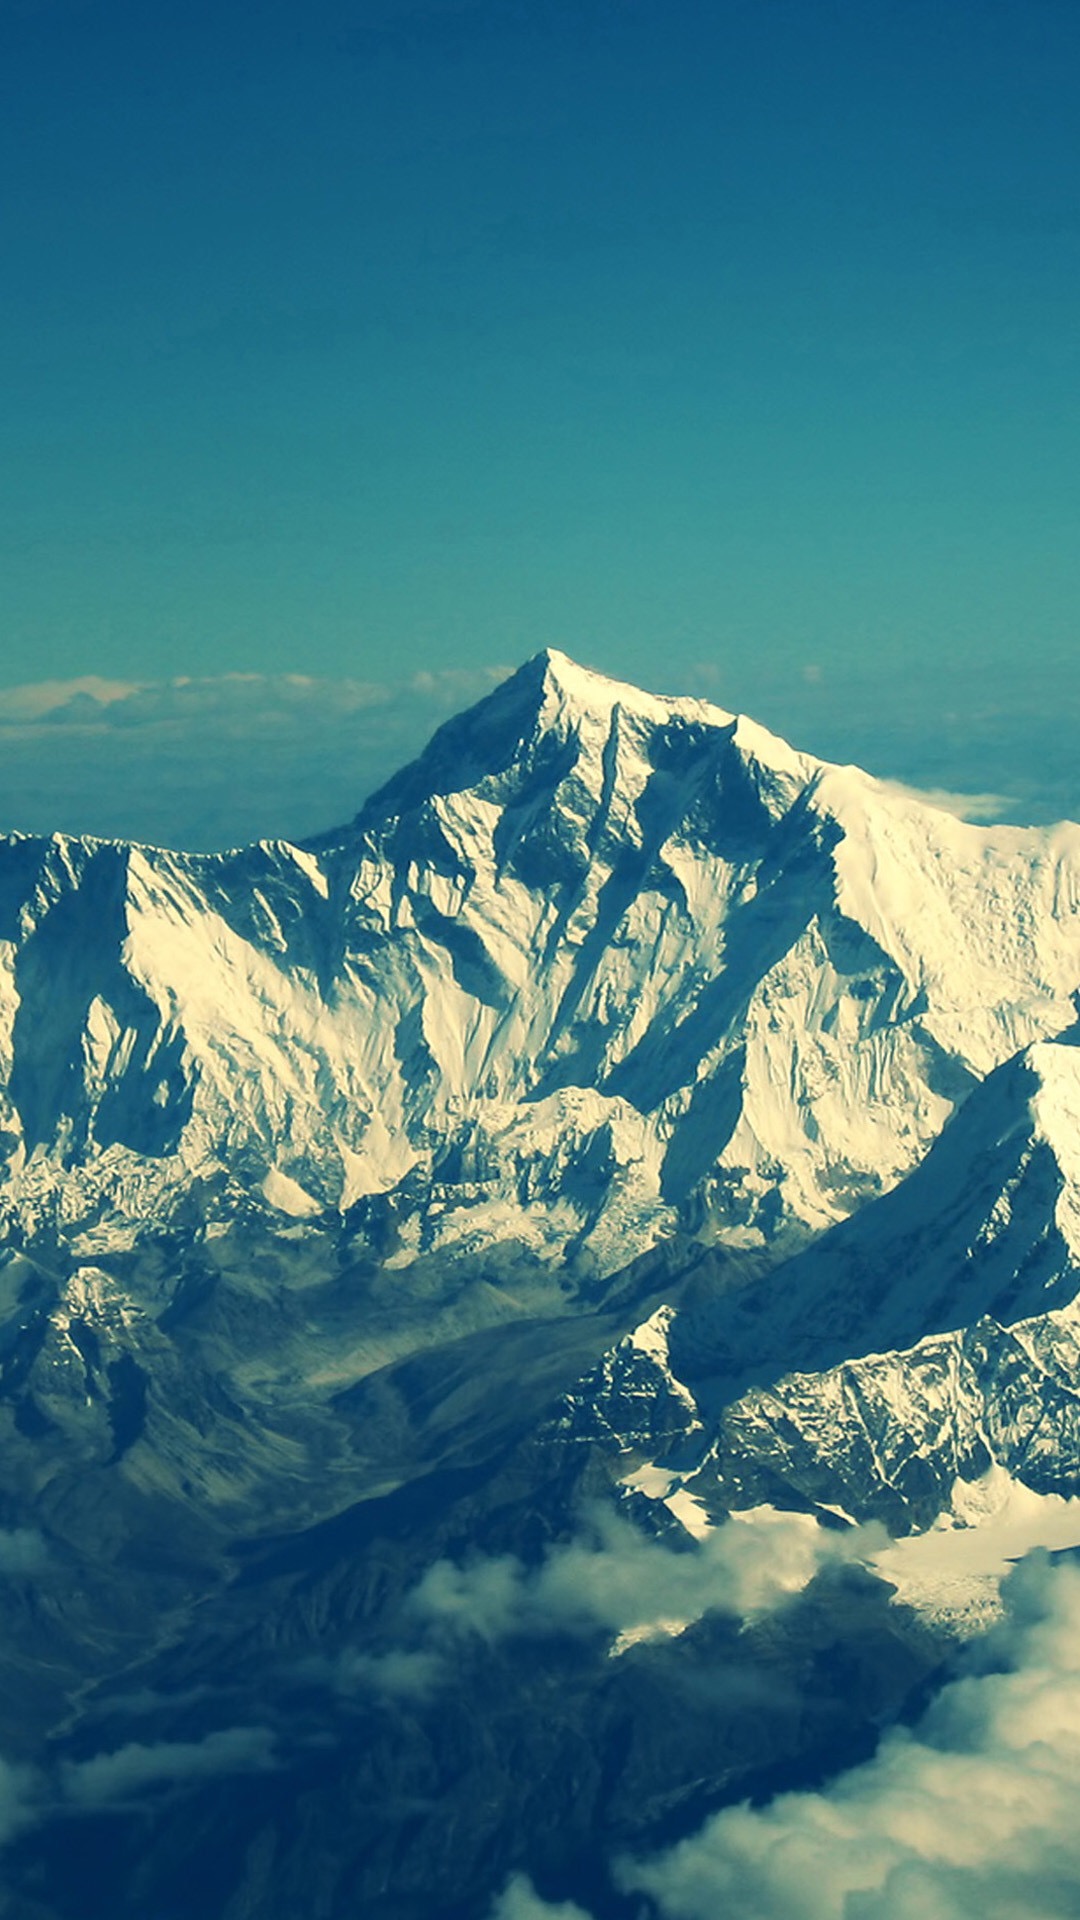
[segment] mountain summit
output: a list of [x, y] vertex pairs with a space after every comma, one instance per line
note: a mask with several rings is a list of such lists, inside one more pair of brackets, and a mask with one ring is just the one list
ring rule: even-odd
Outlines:
[[521, 776], [548, 766], [554, 774], [553, 751], [574, 742], [577, 774], [599, 803], [619, 771], [632, 789], [634, 783], [633, 742], [668, 731], [703, 741], [726, 736], [737, 750], [774, 775], [803, 785], [813, 778], [817, 764], [753, 723], [699, 699], [656, 696], [579, 666], [562, 652], [549, 648], [532, 658], [481, 702], [442, 725], [421, 757], [371, 798], [358, 823], [411, 809], [428, 799], [499, 782], [504, 802], [520, 789]]
[[1017, 1049], [1067, 1026], [1079, 977], [1080, 830], [977, 829], [889, 790], [857, 769], [826, 766], [711, 704], [638, 693], [546, 652], [437, 733], [424, 754], [370, 800], [352, 826], [303, 848], [276, 841], [218, 857], [21, 835], [0, 843], [0, 1061], [4, 1078], [5, 1232], [23, 1247], [44, 1231], [94, 1254], [184, 1210], [194, 1190], [210, 1223], [249, 1208], [300, 1218], [339, 1215], [407, 1260], [435, 1247], [479, 1248], [498, 1239], [609, 1271], [671, 1230], [758, 1244], [786, 1228], [818, 1231], [893, 1184], [915, 1163], [973, 1084]]

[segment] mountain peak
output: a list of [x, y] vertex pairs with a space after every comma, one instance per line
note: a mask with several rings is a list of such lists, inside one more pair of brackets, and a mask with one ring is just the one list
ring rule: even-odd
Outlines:
[[462, 792], [545, 759], [573, 746], [582, 761], [601, 762], [619, 728], [638, 736], [647, 755], [651, 735], [716, 747], [722, 742], [788, 792], [811, 782], [820, 764], [754, 722], [697, 697], [654, 694], [581, 665], [560, 649], [546, 648], [530, 658], [480, 702], [439, 727], [420, 757], [370, 797], [356, 823], [365, 827], [408, 812], [432, 798]]
[[650, 720], [662, 722], [673, 714], [685, 713], [696, 718], [707, 716], [711, 724], [718, 727], [730, 727], [738, 723], [734, 714], [696, 697], [655, 694], [582, 665], [561, 650], [548, 647], [525, 663], [509, 684], [520, 680], [541, 685], [546, 694], [599, 718], [607, 716], [615, 706]]
[[[680, 1220], [715, 1235], [769, 1236], [782, 1219], [820, 1228], [903, 1176], [972, 1085], [1018, 1047], [1061, 1031], [1072, 1010], [1080, 904], [1080, 842], [986, 833], [894, 797], [864, 774], [825, 766], [707, 701], [640, 692], [547, 649], [437, 733], [421, 757], [371, 800], [355, 826], [301, 849], [267, 845], [221, 859], [10, 845], [4, 858], [8, 937], [19, 949], [3, 1004], [10, 1068], [8, 1208], [66, 1193], [70, 1155], [87, 1153], [86, 1191], [104, 1196], [121, 1149], [172, 1193], [204, 1162], [208, 1138], [251, 1157], [263, 1200], [344, 1209], [383, 1192], [408, 1205], [420, 1247], [496, 1232], [495, 1218], [544, 1248], [595, 1228], [612, 1259]], [[1068, 1129], [1071, 1094], [1062, 1073], [1058, 1104], [1046, 1095], [1046, 1128]], [[237, 1116], [235, 1085], [257, 1081]]]
[[559, 649], [548, 648], [530, 659], [506, 685], [508, 689], [518, 683], [540, 686], [543, 696], [540, 719], [550, 725], [561, 721], [600, 730], [606, 739], [616, 710], [629, 721], [640, 722], [645, 728], [692, 730], [699, 738], [727, 736], [741, 756], [772, 776], [782, 776], [800, 786], [808, 785], [824, 764], [796, 749], [755, 721], [694, 695], [655, 694], [581, 665]]

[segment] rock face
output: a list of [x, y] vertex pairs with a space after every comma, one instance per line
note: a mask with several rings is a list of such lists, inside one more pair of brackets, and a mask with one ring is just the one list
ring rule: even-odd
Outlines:
[[749, 1286], [701, 1286], [680, 1310], [665, 1304], [606, 1355], [595, 1373], [575, 1387], [560, 1418], [567, 1430], [603, 1441], [660, 1472], [665, 1502], [682, 1490], [712, 1516], [765, 1502], [880, 1519], [896, 1534], [928, 1525], [951, 1506], [954, 1488], [999, 1467], [1037, 1492], [1072, 1495], [1080, 1481], [1080, 1050], [1072, 1041], [1033, 1045], [988, 1076], [906, 1181]]
[[829, 1776], [906, 1709], [951, 1644], [941, 1617], [903, 1605], [853, 1522], [912, 1536], [1053, 1500], [1059, 1546], [1080, 1479], [1080, 831], [969, 827], [853, 769], [825, 766], [711, 704], [643, 695], [545, 653], [454, 722], [348, 826], [312, 842], [198, 857], [100, 843], [12, 838], [0, 844], [0, 1836], [8, 1842], [5, 1920], [283, 1920], [301, 1910], [328, 1920], [485, 1920], [513, 1871], [606, 1920], [636, 1920], [605, 1862], [686, 1833], [713, 1807]]
[[437, 735], [425, 755], [370, 801], [354, 825], [305, 848], [269, 842], [231, 855], [191, 857], [111, 844], [9, 839], [0, 846], [0, 1070], [3, 1074], [4, 1226], [13, 1245], [57, 1235], [89, 1259], [194, 1210], [212, 1230], [252, 1209], [280, 1223], [337, 1214], [400, 1264], [431, 1248], [521, 1243], [548, 1259], [577, 1257], [607, 1273], [674, 1229], [730, 1241], [773, 1239], [782, 1227], [818, 1232], [906, 1174], [974, 1084], [1020, 1047], [1066, 1028], [1080, 974], [1080, 831], [978, 830], [888, 790], [856, 770], [825, 766], [707, 703], [641, 695], [546, 653]]

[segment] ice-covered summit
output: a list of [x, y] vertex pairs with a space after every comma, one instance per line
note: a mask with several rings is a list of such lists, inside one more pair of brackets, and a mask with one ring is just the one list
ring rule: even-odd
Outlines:
[[582, 667], [558, 650], [548, 649], [536, 655], [474, 707], [444, 723], [419, 759], [392, 779], [368, 803], [356, 824], [367, 825], [410, 810], [438, 797], [469, 790], [503, 803], [520, 793], [523, 781], [541, 782], [546, 769], [556, 781], [561, 770], [557, 750], [572, 751], [576, 776], [598, 802], [616, 777], [630, 794], [647, 779], [652, 755], [662, 754], [664, 741], [707, 748], [716, 758], [732, 753], [755, 768], [766, 790], [775, 782], [786, 782], [790, 792], [814, 779], [820, 765], [754, 723], [698, 698], [657, 696]]
[[352, 825], [303, 848], [271, 842], [222, 856], [187, 856], [99, 843], [13, 838], [0, 845], [0, 1064], [7, 1231], [23, 1239], [60, 1232], [88, 1256], [192, 1205], [209, 1224], [249, 1207], [286, 1221], [338, 1215], [403, 1264], [426, 1249], [517, 1241], [541, 1256], [565, 1255], [609, 1271], [671, 1229], [759, 1244], [786, 1226], [817, 1231], [894, 1185], [921, 1157], [957, 1103], [1007, 1056], [1068, 1026], [1080, 977], [1080, 833], [968, 827], [852, 769], [831, 768], [710, 703], [642, 694], [546, 652], [438, 732], [424, 753], [369, 801]]

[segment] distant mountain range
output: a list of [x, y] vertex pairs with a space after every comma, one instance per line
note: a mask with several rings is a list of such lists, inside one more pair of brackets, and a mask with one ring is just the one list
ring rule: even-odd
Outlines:
[[[608, 1920], [641, 1913], [609, 1869], [620, 1849], [657, 1847], [729, 1801], [829, 1774], [866, 1750], [994, 1607], [993, 1593], [906, 1588], [886, 1543], [986, 1524], [1017, 1484], [1057, 1515], [1080, 1486], [1080, 829], [975, 828], [851, 769], [823, 764], [708, 703], [640, 694], [546, 652], [441, 731], [349, 824], [301, 847], [274, 841], [218, 856], [22, 835], [0, 842], [0, 1228], [0, 1622], [0, 1752], [11, 1769], [8, 1912], [13, 1920], [288, 1919], [483, 1920], [514, 1872]], [[751, 1710], [747, 1673], [774, 1705]]]

